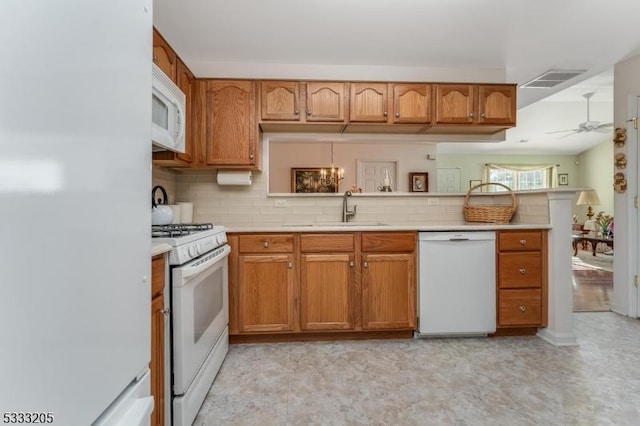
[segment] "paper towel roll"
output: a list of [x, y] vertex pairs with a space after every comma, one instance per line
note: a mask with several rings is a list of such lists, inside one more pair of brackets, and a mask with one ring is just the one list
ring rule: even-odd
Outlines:
[[191, 202], [179, 202], [177, 203], [181, 208], [181, 217], [182, 223], [187, 224], [189, 224], [193, 222], [193, 203]]
[[252, 176], [251, 171], [218, 171], [217, 176], [217, 183], [220, 185], [252, 185]]
[[181, 206], [176, 204], [172, 205], [169, 205], [173, 212], [173, 217], [172, 224], [178, 224], [182, 223], [181, 220]]

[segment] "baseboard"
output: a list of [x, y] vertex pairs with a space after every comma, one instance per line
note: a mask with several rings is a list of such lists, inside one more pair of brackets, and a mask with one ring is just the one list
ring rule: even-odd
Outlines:
[[571, 332], [563, 333], [557, 333], [552, 331], [548, 328], [543, 328], [538, 331], [537, 336], [542, 339], [555, 346], [578, 346], [577, 339], [575, 333]]

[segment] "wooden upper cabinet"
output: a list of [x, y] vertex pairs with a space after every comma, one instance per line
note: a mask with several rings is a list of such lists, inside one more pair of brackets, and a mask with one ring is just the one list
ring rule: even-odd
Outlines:
[[428, 84], [399, 84], [393, 84], [393, 123], [430, 123], [432, 119], [432, 106], [432, 86]]
[[261, 107], [261, 116], [262, 120], [300, 121], [300, 83], [287, 81], [260, 81]]
[[346, 83], [340, 82], [306, 82], [306, 120], [309, 122], [340, 122], [345, 121], [346, 99]]
[[478, 88], [478, 105], [479, 113], [478, 122], [490, 124], [507, 124], [514, 125], [516, 121], [516, 87], [512, 85], [480, 85]]
[[444, 84], [437, 84], [436, 89], [435, 101], [436, 107], [436, 124], [449, 124], [474, 123], [474, 85]]
[[385, 83], [351, 83], [350, 88], [350, 115], [349, 117], [351, 122], [387, 122], [388, 118], [388, 85]]
[[217, 80], [207, 80], [206, 87], [204, 114], [205, 128], [204, 147], [200, 149], [205, 152], [205, 165], [228, 166], [257, 166], [257, 139], [255, 82], [251, 81]]
[[153, 32], [153, 62], [168, 76], [175, 82], [176, 81], [177, 65], [177, 56], [175, 52], [154, 27]]

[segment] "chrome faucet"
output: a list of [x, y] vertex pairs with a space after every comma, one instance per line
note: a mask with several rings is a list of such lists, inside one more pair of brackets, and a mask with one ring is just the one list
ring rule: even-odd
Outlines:
[[342, 222], [348, 222], [350, 218], [351, 218], [355, 217], [356, 213], [357, 206], [353, 205], [353, 210], [351, 211], [348, 210], [348, 206], [347, 197], [352, 195], [352, 191], [348, 190], [344, 193], [343, 198], [342, 218]]

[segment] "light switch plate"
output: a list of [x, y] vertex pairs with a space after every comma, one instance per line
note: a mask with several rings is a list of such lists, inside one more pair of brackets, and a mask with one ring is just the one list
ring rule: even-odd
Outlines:
[[282, 199], [276, 199], [274, 202], [275, 207], [282, 208], [286, 207], [287, 201], [288, 200]]
[[439, 206], [440, 204], [439, 198], [431, 198], [431, 197], [427, 199], [427, 205], [430, 206]]

